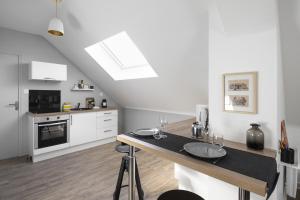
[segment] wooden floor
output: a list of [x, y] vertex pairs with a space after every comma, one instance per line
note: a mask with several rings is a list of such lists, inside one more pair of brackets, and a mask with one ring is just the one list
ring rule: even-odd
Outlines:
[[[0, 161], [0, 200], [94, 200], [111, 200], [115, 185], [122, 155], [114, 151], [116, 143], [112, 143], [87, 150], [70, 154], [34, 164], [23, 158]], [[137, 153], [137, 159], [146, 200], [156, 200], [159, 195], [163, 192], [172, 189], [177, 188], [177, 183], [174, 177], [173, 163], [157, 158], [150, 154], [141, 151]], [[127, 200], [127, 188], [122, 189], [120, 200]], [[124, 184], [127, 180], [127, 175], [125, 175]], [[297, 200], [300, 200], [298, 191]]]
[[[0, 161], [0, 200], [65, 200], [69, 199], [76, 200], [111, 200], [115, 185], [121, 160], [123, 155], [114, 151], [116, 143], [112, 143], [91, 149], [66, 155], [34, 164], [28, 161], [24, 158]], [[142, 184], [145, 194], [145, 200], [155, 200], [162, 192], [172, 189], [177, 188], [177, 183], [174, 177], [173, 163], [163, 160], [141, 151], [137, 153], [137, 158]], [[120, 200], [127, 200], [127, 188], [123, 188], [121, 194]], [[123, 182], [126, 183], [127, 179], [127, 174]]]
[[300, 200], [300, 189], [298, 189], [296, 197], [296, 199], [289, 197], [288, 200]]

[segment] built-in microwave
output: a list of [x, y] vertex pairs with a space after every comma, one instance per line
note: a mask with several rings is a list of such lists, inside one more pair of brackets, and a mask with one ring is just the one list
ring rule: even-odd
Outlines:
[[45, 113], [60, 112], [61, 110], [61, 91], [57, 90], [29, 90], [29, 112], [34, 113]]

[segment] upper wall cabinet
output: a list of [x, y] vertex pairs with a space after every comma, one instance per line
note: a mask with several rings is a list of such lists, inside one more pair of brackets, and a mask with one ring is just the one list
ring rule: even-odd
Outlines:
[[52, 63], [40, 62], [36, 61], [32, 61], [29, 67], [29, 80], [38, 80], [57, 81], [67, 81], [67, 65], [58, 64]]

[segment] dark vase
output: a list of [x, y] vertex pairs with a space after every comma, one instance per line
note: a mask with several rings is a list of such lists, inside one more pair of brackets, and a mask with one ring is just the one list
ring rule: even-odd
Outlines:
[[253, 123], [249, 125], [253, 126], [247, 131], [247, 146], [250, 148], [257, 149], [255, 150], [260, 150], [264, 149], [264, 135], [263, 131], [259, 128], [260, 126], [259, 124]]

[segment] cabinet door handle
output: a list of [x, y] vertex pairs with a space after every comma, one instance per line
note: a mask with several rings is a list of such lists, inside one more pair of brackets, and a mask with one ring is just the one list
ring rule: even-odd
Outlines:
[[72, 126], [72, 120], [73, 122], [72, 118], [72, 114], [70, 117], [71, 124]]
[[104, 122], [111, 121], [113, 119], [105, 119]]
[[57, 80], [55, 78], [45, 77], [42, 79], [47, 80]]
[[106, 112], [108, 113], [103, 113], [106, 114], [113, 114], [110, 112]]
[[111, 132], [113, 130], [106, 130], [103, 132]]

